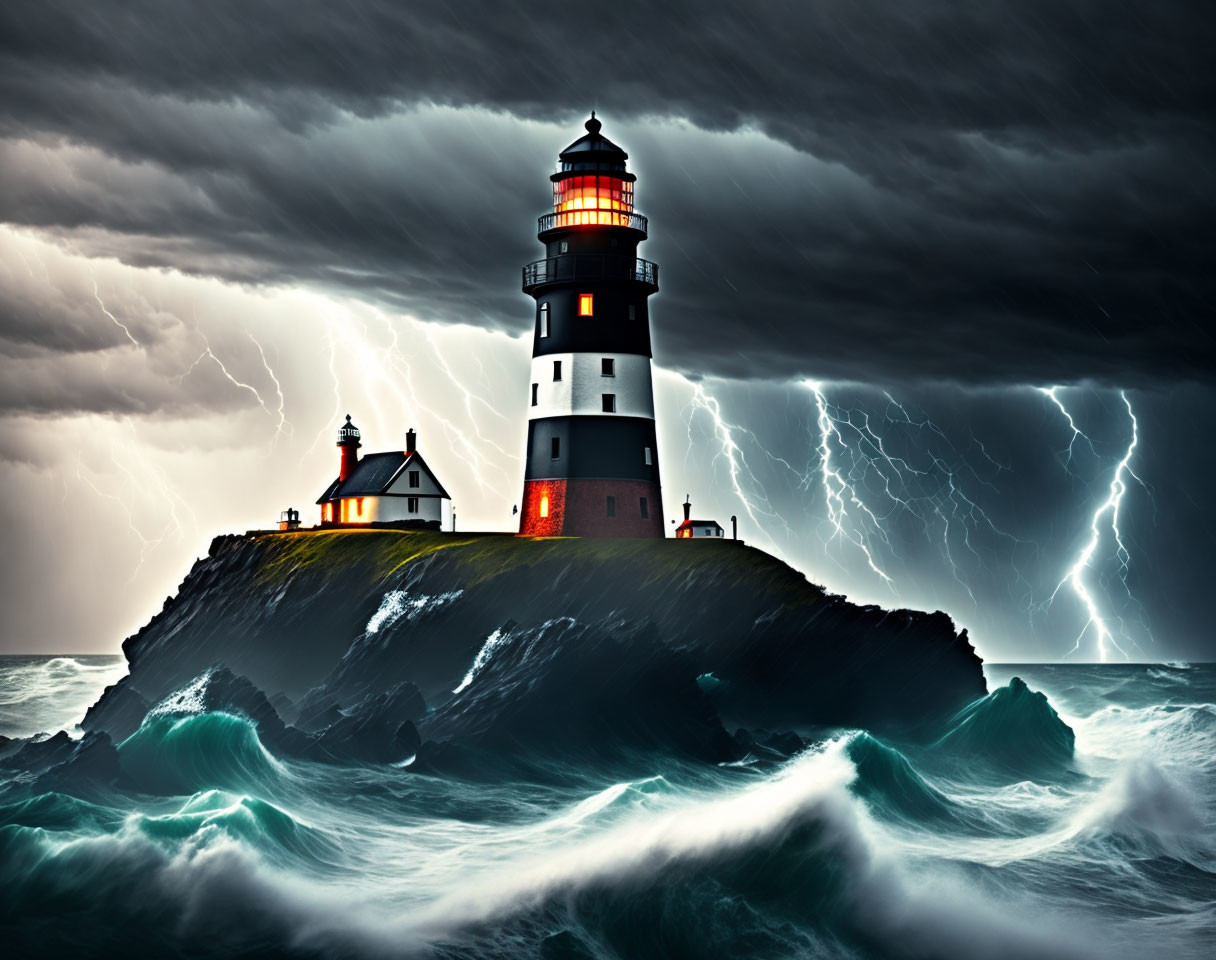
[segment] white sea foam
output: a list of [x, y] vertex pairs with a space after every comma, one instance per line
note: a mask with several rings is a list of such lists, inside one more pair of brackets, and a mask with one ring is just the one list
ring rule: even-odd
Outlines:
[[411, 596], [407, 590], [393, 590], [385, 594], [377, 610], [369, 620], [365, 628], [365, 636], [373, 636], [391, 627], [403, 619], [409, 622], [436, 611], [456, 600], [463, 594], [463, 590], [457, 590], [435, 595], [425, 595]]
[[169, 715], [195, 715], [205, 711], [205, 694], [212, 678], [210, 669], [194, 679], [189, 684], [165, 697], [148, 711], [148, 716]]
[[501, 629], [496, 629], [489, 635], [476, 655], [472, 664], [464, 677], [457, 687], [453, 689], [453, 693], [459, 693], [470, 685], [480, 671], [488, 661], [497, 647], [509, 641], [509, 635], [504, 636]]

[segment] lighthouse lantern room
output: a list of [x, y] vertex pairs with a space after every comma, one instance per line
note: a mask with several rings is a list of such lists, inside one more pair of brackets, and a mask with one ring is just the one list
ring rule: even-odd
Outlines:
[[554, 211], [538, 218], [538, 239], [544, 244], [546, 257], [523, 268], [523, 290], [536, 300], [525, 471], [520, 534], [613, 537], [664, 537], [652, 384], [648, 298], [658, 290], [658, 265], [637, 256], [637, 245], [647, 237], [647, 220], [633, 211], [635, 176], [626, 169], [627, 153], [601, 134], [601, 122], [592, 115], [585, 125], [587, 133], [560, 153], [558, 171], [551, 176]]

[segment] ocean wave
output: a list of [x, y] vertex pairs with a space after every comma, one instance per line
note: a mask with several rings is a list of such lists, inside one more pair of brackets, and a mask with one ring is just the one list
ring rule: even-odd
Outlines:
[[[948, 900], [917, 893], [897, 861], [882, 852], [886, 839], [847, 788], [857, 775], [843, 742], [798, 757], [777, 775], [724, 796], [697, 797], [660, 813], [625, 820], [598, 834], [481, 876], [463, 877], [448, 894], [410, 912], [385, 932], [404, 938], [421, 934], [460, 956], [492, 954], [531, 917], [577, 917], [575, 929], [619, 956], [773, 955], [813, 955], [818, 951], [849, 955], [1050, 957], [1091, 955], [1081, 944], [1045, 923], [1026, 925], [1009, 909], [992, 906], [956, 887]], [[735, 897], [760, 906], [776, 921], [762, 931], [741, 923]], [[494, 945], [479, 938], [486, 928], [496, 930]], [[783, 942], [782, 928], [797, 935]]]
[[280, 785], [291, 776], [286, 769], [261, 743], [255, 725], [246, 718], [226, 713], [209, 712], [182, 716], [150, 713], [141, 727], [118, 747], [119, 764], [124, 775], [139, 789], [146, 792], [171, 795], [190, 794], [213, 788], [261, 792]]
[[1113, 840], [1123, 852], [1143, 857], [1169, 856], [1211, 869], [1216, 852], [1205, 844], [1202, 803], [1194, 785], [1189, 785], [1148, 759], [1138, 758], [1122, 766], [1113, 778], [1104, 785], [1078, 816], [1074, 824], [1078, 838], [1086, 840]]
[[1050, 775], [1061, 771], [1072, 761], [1075, 744], [1075, 733], [1059, 716], [1042, 693], [1031, 691], [1019, 677], [1013, 677], [1005, 687], [1001, 687], [963, 709], [949, 721], [949, 730], [933, 745], [955, 757], [1022, 777]]

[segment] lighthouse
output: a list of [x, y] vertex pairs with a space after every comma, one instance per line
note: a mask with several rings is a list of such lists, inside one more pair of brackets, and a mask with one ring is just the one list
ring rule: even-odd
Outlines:
[[601, 124], [592, 113], [582, 136], [560, 152], [557, 172], [551, 175], [554, 211], [538, 218], [538, 239], [545, 247], [545, 258], [523, 267], [523, 291], [536, 300], [529, 398], [529, 417], [520, 526], [522, 536], [664, 537], [652, 383], [648, 298], [658, 290], [658, 265], [637, 256], [637, 247], [647, 236], [647, 219], [634, 212], [635, 176], [626, 169], [627, 153], [601, 134]]

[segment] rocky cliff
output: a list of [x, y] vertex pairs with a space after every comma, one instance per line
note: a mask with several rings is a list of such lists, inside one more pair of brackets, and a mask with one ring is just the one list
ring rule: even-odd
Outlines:
[[[149, 706], [218, 664], [263, 690], [277, 711], [302, 730], [329, 728], [353, 707], [412, 683], [426, 703], [422, 737], [445, 740], [445, 732], [507, 744], [522, 721], [502, 690], [534, 686], [556, 726], [598, 697], [604, 708], [593, 716], [645, 727], [644, 736], [664, 736], [664, 700], [670, 696], [688, 707], [670, 727], [703, 754], [717, 750], [689, 717], [709, 712], [727, 728], [800, 730], [837, 724], [910, 734], [959, 710], [986, 692], [979, 657], [947, 616], [856, 605], [809, 583], [803, 575], [759, 550], [728, 541], [524, 539], [508, 536], [367, 530], [219, 537], [152, 621], [123, 644], [131, 675], [105, 693], [82, 726], [121, 739], [137, 728]], [[545, 727], [542, 717], [527, 716], [530, 731]]]

